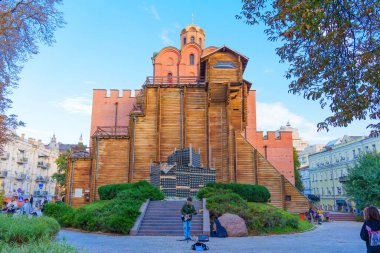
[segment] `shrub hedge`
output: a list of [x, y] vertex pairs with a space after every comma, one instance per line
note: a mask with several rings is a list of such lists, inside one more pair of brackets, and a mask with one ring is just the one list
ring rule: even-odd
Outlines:
[[[280, 230], [297, 231], [300, 222], [299, 218], [288, 213], [283, 210], [267, 204], [261, 203], [249, 202], [239, 194], [230, 189], [219, 187], [215, 187], [215, 183], [203, 188], [198, 191], [197, 198], [207, 198], [207, 202], [206, 204], [207, 208], [210, 212], [212, 222], [216, 218], [226, 213], [236, 214], [244, 219], [251, 234], [260, 234], [270, 232], [274, 230]], [[223, 186], [230, 184], [218, 184]], [[238, 187], [230, 187], [236, 189]]]
[[0, 215], [0, 241], [9, 244], [14, 243], [19, 244], [30, 243], [50, 239], [58, 233], [60, 229], [60, 225], [55, 219], [48, 217], [30, 217], [24, 216], [14, 217], [6, 215]]
[[45, 215], [51, 216], [57, 219], [60, 224], [65, 227], [72, 227], [90, 231], [100, 231], [127, 234], [133, 226], [135, 221], [140, 213], [139, 211], [140, 207], [147, 199], [156, 200], [160, 200], [164, 199], [163, 193], [157, 188], [145, 181], [141, 181], [133, 184], [115, 184], [103, 186], [99, 188], [99, 194], [103, 200], [96, 201], [78, 208], [72, 208], [62, 203], [54, 204], [50, 204], [45, 207]]
[[19, 245], [20, 244], [9, 244], [1, 242], [0, 243], [0, 252], [3, 253], [78, 253], [79, 251], [72, 246], [67, 244], [68, 243], [61, 243], [49, 240], [45, 240], [43, 241], [35, 242], [23, 244]]
[[[153, 186], [149, 183], [146, 181], [138, 181], [140, 182], [130, 184], [126, 183], [120, 184], [111, 184], [102, 186], [98, 188], [98, 190], [99, 196], [101, 200], [109, 200], [113, 199], [117, 197], [120, 192], [130, 190], [123, 195], [130, 193], [134, 194], [136, 190], [141, 192], [141, 193], [139, 194], [135, 193], [135, 197], [139, 196], [145, 199], [164, 199], [164, 195], [163, 194], [158, 188]], [[142, 193], [143, 197], [141, 194]]]
[[267, 202], [270, 198], [270, 194], [269, 190], [265, 187], [261, 185], [246, 184], [232, 183], [209, 183], [205, 186], [207, 187], [211, 187], [215, 188], [220, 189], [230, 190], [240, 195], [241, 197], [250, 202], [263, 202], [263, 203]]

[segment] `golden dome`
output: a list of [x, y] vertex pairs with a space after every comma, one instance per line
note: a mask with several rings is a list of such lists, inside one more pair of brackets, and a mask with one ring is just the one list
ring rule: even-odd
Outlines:
[[198, 32], [203, 33], [204, 37], [205, 35], [205, 34], [204, 30], [200, 27], [196, 25], [192, 24], [187, 26], [183, 29], [182, 28], [181, 35], [187, 32]]

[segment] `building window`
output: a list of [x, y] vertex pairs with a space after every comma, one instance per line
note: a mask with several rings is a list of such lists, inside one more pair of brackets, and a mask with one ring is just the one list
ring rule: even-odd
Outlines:
[[236, 67], [232, 62], [226, 61], [219, 61], [212, 67], [216, 68], [227, 69], [235, 69]]
[[358, 153], [361, 154], [362, 152], [361, 148], [358, 148]]
[[184, 37], [183, 40], [183, 44], [185, 45], [187, 41], [186, 42], [186, 37]]
[[194, 65], [194, 54], [190, 54], [190, 65]]
[[372, 144], [372, 148], [375, 153], [376, 151], [376, 144]]
[[194, 36], [191, 36], [191, 38], [190, 42], [193, 43], [195, 42], [195, 40]]
[[365, 151], [367, 154], [371, 152], [370, 151], [368, 146], [365, 146]]
[[352, 150], [353, 157], [355, 160], [356, 156], [356, 150]]
[[168, 83], [172, 83], [172, 75], [173, 77], [172, 73], [169, 72], [167, 76], [168, 82]]

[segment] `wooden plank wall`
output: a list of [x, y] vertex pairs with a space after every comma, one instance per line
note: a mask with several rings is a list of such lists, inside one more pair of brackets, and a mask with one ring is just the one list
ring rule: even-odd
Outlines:
[[93, 138], [93, 147], [100, 153], [95, 153], [93, 158], [92, 169], [91, 186], [92, 184], [91, 199], [92, 201], [99, 200], [98, 191], [99, 187], [107, 184], [122, 183], [128, 182], [129, 168], [129, 152], [130, 142], [128, 137], [121, 138], [115, 137], [109, 138]]
[[185, 120], [184, 124], [185, 128], [184, 130], [185, 134], [184, 146], [189, 147], [191, 143], [193, 148], [198, 152], [200, 148], [201, 159], [201, 163], [205, 166], [207, 165], [207, 106], [208, 108], [207, 99], [207, 93], [204, 88], [186, 88], [185, 93]]
[[[65, 202], [70, 205], [74, 207], [78, 207], [89, 203], [85, 199], [84, 195], [85, 191], [90, 191], [91, 164], [91, 158], [82, 158], [78, 159], [74, 158], [70, 158], [68, 164], [67, 174], [66, 181], [66, 195]], [[74, 197], [75, 189], [82, 189], [82, 193], [83, 193], [81, 197]], [[70, 192], [71, 189], [71, 194]]]
[[239, 131], [234, 130], [235, 139], [237, 152], [236, 153], [236, 166], [237, 182], [251, 184], [257, 184], [256, 179], [256, 164], [255, 157], [254, 153], [255, 151], [251, 145], [246, 141]]
[[[136, 182], [142, 180], [149, 180], [149, 167], [151, 161], [158, 161], [157, 154], [157, 149], [158, 143], [157, 138], [158, 112], [159, 114], [158, 99], [158, 88], [147, 88], [144, 90], [145, 102], [145, 116], [137, 117], [136, 130], [134, 128], [133, 120], [130, 120], [131, 148], [131, 157], [130, 161], [131, 175], [131, 181]], [[134, 154], [134, 164], [132, 169], [132, 148], [135, 147]], [[135, 141], [132, 140], [135, 135]], [[132, 170], [133, 168], [133, 176], [132, 174]]]
[[181, 133], [180, 122], [180, 110], [181, 106], [180, 101], [180, 96], [181, 88], [161, 88], [160, 95], [160, 115], [158, 124], [160, 124], [160, 129], [159, 133], [160, 137], [159, 156], [160, 161], [166, 161], [168, 156], [173, 153], [174, 149], [181, 149], [180, 138]]

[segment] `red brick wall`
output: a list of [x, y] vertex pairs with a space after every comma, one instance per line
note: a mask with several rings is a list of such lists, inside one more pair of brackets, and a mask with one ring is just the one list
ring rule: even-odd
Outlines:
[[294, 176], [294, 168], [292, 136], [292, 132], [281, 132], [277, 139], [274, 132], [267, 132], [267, 137], [265, 140], [263, 137], [263, 132], [257, 132], [256, 134], [255, 147], [280, 173], [294, 185], [295, 181]]
[[[118, 102], [117, 117], [117, 126], [129, 126], [129, 114], [135, 102], [135, 97], [131, 97], [131, 90], [123, 90], [120, 97], [119, 90], [111, 89], [109, 97], [107, 94], [107, 90], [103, 89], [94, 89], [93, 94], [92, 111], [91, 126], [90, 137], [95, 132], [98, 126], [114, 126], [115, 124], [116, 108], [115, 103]], [[141, 91], [139, 90], [135, 90], [135, 95]]]

